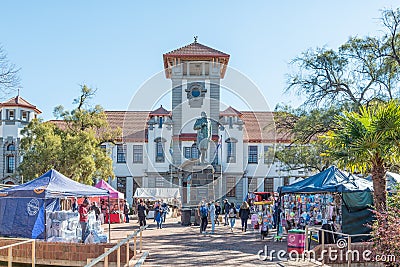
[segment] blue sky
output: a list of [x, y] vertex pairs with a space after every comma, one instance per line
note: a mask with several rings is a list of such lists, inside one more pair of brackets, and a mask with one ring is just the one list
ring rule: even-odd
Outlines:
[[139, 86], [163, 68], [162, 54], [192, 42], [194, 34], [199, 36], [199, 42], [230, 54], [230, 65], [245, 74], [256, 83], [266, 96], [270, 107], [282, 102], [296, 106], [302, 101], [297, 96], [283, 93], [286, 86], [286, 74], [290, 72], [289, 61], [307, 49], [324, 46], [336, 48], [351, 36], [379, 35], [382, 28], [379, 21], [381, 9], [399, 7], [398, 1], [378, 0], [355, 0], [319, 1], [315, 0], [269, 1], [96, 1], [17, 1], [5, 0], [0, 4], [0, 41], [11, 62], [21, 68], [21, 95], [44, 112], [42, 118], [51, 119], [53, 108], [61, 104], [68, 108], [72, 108], [72, 100], [79, 95], [80, 84], [86, 84], [98, 90], [93, 103], [101, 104], [106, 110], [125, 110]]

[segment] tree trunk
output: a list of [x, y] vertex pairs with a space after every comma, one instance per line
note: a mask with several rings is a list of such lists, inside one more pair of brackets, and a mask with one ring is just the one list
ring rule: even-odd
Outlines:
[[371, 172], [373, 184], [374, 192], [374, 205], [377, 211], [385, 211], [387, 207], [387, 197], [386, 184], [385, 169], [383, 165], [383, 161], [378, 159], [377, 164], [373, 165]]

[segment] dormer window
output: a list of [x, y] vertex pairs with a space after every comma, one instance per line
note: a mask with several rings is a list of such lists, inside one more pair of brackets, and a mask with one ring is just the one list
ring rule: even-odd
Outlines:
[[15, 118], [15, 110], [7, 110], [7, 120], [14, 120]]

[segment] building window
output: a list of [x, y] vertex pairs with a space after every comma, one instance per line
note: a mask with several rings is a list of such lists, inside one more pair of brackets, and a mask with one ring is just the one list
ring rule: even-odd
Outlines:
[[29, 112], [27, 111], [21, 111], [21, 120], [26, 121], [30, 120], [29, 119]]
[[158, 122], [159, 126], [157, 127], [162, 128], [163, 124], [163, 117], [161, 116], [160, 115], [158, 121], [159, 119], [159, 124]]
[[164, 152], [163, 143], [161, 139], [162, 138], [158, 138], [158, 140], [156, 142], [156, 147], [155, 145], [156, 153], [156, 161], [157, 163], [161, 163], [165, 162], [165, 157]]
[[264, 164], [272, 164], [274, 161], [274, 147], [272, 146], [264, 146]]
[[191, 147], [184, 147], [184, 157], [187, 159], [198, 159], [199, 157], [199, 151], [195, 142]]
[[248, 177], [248, 192], [256, 192], [257, 190], [257, 178]]
[[124, 144], [118, 144], [117, 147], [117, 163], [126, 163], [126, 145]]
[[283, 184], [285, 186], [289, 185], [289, 177], [284, 177]]
[[13, 110], [7, 110], [7, 120], [14, 120], [15, 118], [15, 111]]
[[236, 161], [236, 143], [231, 141], [227, 142], [227, 163], [235, 163]]
[[141, 145], [133, 145], [133, 163], [143, 163], [143, 146]]
[[14, 173], [15, 169], [15, 157], [13, 155], [9, 155], [8, 157], [7, 155], [7, 164], [6, 169], [7, 167], [7, 173]]
[[118, 191], [122, 193], [126, 196], [126, 177], [117, 177], [117, 191]]
[[264, 181], [264, 191], [267, 192], [274, 192], [274, 178], [265, 178]]
[[236, 178], [234, 177], [227, 177], [226, 180], [226, 190], [227, 192], [226, 196], [229, 197], [236, 197]]
[[15, 151], [15, 145], [13, 144], [9, 144], [7, 147], [7, 151]]
[[103, 145], [100, 145], [100, 148], [104, 151], [106, 151], [107, 147], [105, 144], [101, 144]]
[[257, 164], [258, 162], [258, 146], [249, 146], [248, 149], [248, 163], [251, 164]]

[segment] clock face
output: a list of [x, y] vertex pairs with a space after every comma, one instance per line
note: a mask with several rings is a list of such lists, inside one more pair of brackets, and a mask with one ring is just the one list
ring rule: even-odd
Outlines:
[[201, 93], [200, 88], [196, 87], [194, 87], [193, 89], [192, 87], [191, 94], [193, 97], [199, 97]]

